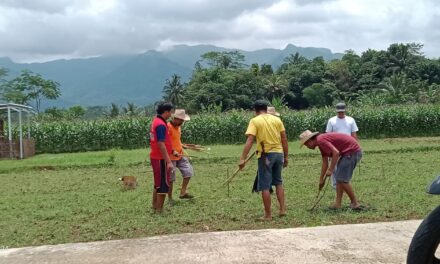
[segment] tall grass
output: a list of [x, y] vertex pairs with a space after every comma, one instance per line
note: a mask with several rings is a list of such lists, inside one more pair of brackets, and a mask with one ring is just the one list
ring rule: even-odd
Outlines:
[[[32, 127], [32, 134], [37, 143], [37, 152], [68, 152], [117, 148], [129, 149], [143, 147], [148, 143], [148, 132], [152, 118], [123, 118], [125, 119], [85, 121], [38, 123], [34, 123]], [[349, 109], [347, 114], [355, 118], [359, 128], [359, 137], [366, 138], [401, 137], [418, 136], [440, 136], [440, 105], [407, 105], [405, 106], [379, 107], [366, 107]], [[182, 135], [184, 141], [189, 143], [208, 144], [230, 144], [241, 143], [245, 141], [244, 133], [249, 121], [253, 116], [253, 112], [238, 110], [234, 110], [224, 113], [203, 113], [191, 116], [191, 120], [184, 125]], [[281, 120], [282, 118], [289, 138], [296, 139], [299, 134], [306, 129], [323, 132], [328, 119], [336, 114], [332, 108], [323, 108], [304, 111], [282, 110]]]

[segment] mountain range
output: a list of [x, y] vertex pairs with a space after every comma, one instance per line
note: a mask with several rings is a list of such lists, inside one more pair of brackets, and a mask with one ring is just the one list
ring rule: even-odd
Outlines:
[[[45, 78], [57, 81], [60, 85], [62, 96], [54, 101], [46, 101], [43, 107], [55, 106], [60, 107], [68, 107], [74, 105], [90, 106], [99, 105], [104, 106], [112, 103], [123, 104], [130, 102], [139, 105], [149, 105], [162, 97], [162, 90], [166, 80], [172, 75], [176, 74], [182, 77], [182, 81], [187, 82], [191, 76], [195, 63], [200, 59], [202, 54], [211, 51], [231, 51], [237, 49], [230, 49], [209, 45], [199, 45], [193, 46], [177, 45], [163, 51], [151, 50], [141, 54], [133, 55], [124, 55], [52, 61], [40, 63], [16, 63], [8, 58], [0, 58], [0, 67], [9, 69], [9, 78], [17, 77], [24, 68], [40, 74]], [[300, 47], [289, 44], [283, 49], [264, 49], [253, 51], [237, 50], [245, 56], [245, 64], [249, 65], [253, 63], [264, 64], [271, 64], [274, 69], [281, 65], [286, 57], [297, 52], [301, 55], [310, 59], [321, 55], [325, 60], [338, 59], [342, 57], [342, 53], [332, 53], [328, 48]]]

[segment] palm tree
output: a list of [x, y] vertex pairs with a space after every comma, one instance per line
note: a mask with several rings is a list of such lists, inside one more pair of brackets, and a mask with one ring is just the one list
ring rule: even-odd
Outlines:
[[390, 99], [393, 103], [402, 103], [406, 101], [406, 97], [409, 95], [406, 82], [406, 76], [403, 74], [393, 74], [393, 75], [387, 78], [381, 83], [380, 84], [381, 88], [380, 90], [388, 95]]
[[138, 115], [139, 114], [139, 110], [137, 106], [133, 103], [128, 102], [127, 105], [127, 107], [124, 107], [122, 108], [123, 112], [126, 116], [133, 117]]
[[104, 115], [108, 118], [114, 118], [118, 117], [120, 112], [119, 107], [119, 106], [114, 103], [111, 103], [111, 106], [108, 112], [104, 113]]
[[266, 80], [265, 86], [268, 99], [271, 100], [275, 97], [280, 96], [284, 93], [283, 92], [287, 86], [286, 81], [280, 76], [276, 74], [272, 74]]
[[164, 87], [162, 93], [163, 91], [164, 96], [163, 97], [164, 100], [169, 102], [176, 106], [180, 105], [184, 99], [185, 87], [185, 85], [181, 83], [181, 77], [175, 74], [173, 74], [170, 79], [167, 79]]

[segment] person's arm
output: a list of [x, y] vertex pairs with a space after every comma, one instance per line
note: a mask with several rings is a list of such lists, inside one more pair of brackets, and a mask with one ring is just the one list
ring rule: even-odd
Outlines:
[[319, 189], [321, 190], [323, 188], [324, 184], [324, 177], [327, 171], [328, 167], [328, 157], [324, 156], [322, 156], [322, 164], [320, 177], [319, 182]]
[[325, 132], [328, 133], [333, 131], [332, 124], [331, 123], [331, 119], [329, 119], [327, 123], [326, 130]]
[[359, 141], [357, 134], [357, 132], [353, 132], [352, 131], [351, 136], [357, 140], [355, 141]]
[[245, 161], [251, 149], [254, 142], [255, 136], [251, 135], [248, 135], [247, 140], [244, 147], [242, 154], [240, 158], [239, 165], [240, 170], [244, 168], [245, 166]]
[[355, 138], [357, 142], [358, 141], [359, 141], [357, 134], [357, 133], [359, 130], [355, 120], [353, 118], [353, 121], [351, 125], [351, 132], [352, 130], [351, 136]]
[[331, 175], [336, 167], [338, 161], [340, 157], [340, 153], [332, 144], [331, 147], [331, 151], [332, 157], [331, 161], [330, 166], [327, 171], [326, 174], [326, 176], [331, 176]]
[[171, 160], [168, 154], [165, 144], [165, 142], [161, 141], [159, 141], [158, 144], [158, 146], [163, 158], [167, 163], [167, 164], [172, 162], [171, 161]]
[[165, 126], [164, 126], [161, 125], [156, 128], [157, 140], [158, 140], [157, 144], [163, 159], [166, 161], [167, 171], [172, 171], [174, 168], [165, 145], [166, 137], [167, 130]]
[[288, 163], [288, 143], [287, 136], [285, 131], [283, 131], [280, 133], [282, 146], [284, 155], [283, 166], [283, 167], [287, 167]]

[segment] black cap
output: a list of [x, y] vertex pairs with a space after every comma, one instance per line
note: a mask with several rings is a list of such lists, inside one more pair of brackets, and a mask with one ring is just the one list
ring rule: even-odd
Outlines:
[[256, 100], [254, 103], [254, 108], [259, 107], [267, 107], [269, 104], [269, 102], [265, 100], [259, 99], [261, 100]]
[[336, 108], [335, 106], [337, 112], [345, 112], [346, 108], [346, 107], [345, 103], [341, 103], [343, 102], [336, 104]]

